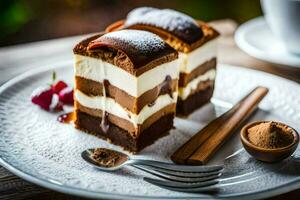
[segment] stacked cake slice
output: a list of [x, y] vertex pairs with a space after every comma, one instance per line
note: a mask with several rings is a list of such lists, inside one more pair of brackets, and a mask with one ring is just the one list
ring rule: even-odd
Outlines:
[[113, 144], [119, 145], [132, 152], [138, 152], [146, 146], [151, 144], [159, 138], [167, 134], [169, 130], [173, 127], [173, 120], [175, 113], [178, 93], [179, 65], [177, 52], [159, 37], [149, 32], [136, 30], [123, 30], [115, 32], [93, 36], [77, 44], [74, 49], [75, 65], [75, 113], [76, 117], [75, 124], [76, 128], [80, 129], [105, 139], [110, 140]]
[[132, 10], [128, 15], [126, 19], [117, 22], [109, 26], [105, 31], [109, 32], [122, 29], [134, 29], [150, 31], [158, 35], [166, 41], [171, 46], [179, 52], [180, 66], [179, 93], [179, 97], [177, 107], [177, 114], [186, 116], [209, 101], [213, 93], [215, 76], [216, 76], [216, 57], [217, 43], [216, 39], [219, 34], [213, 28], [201, 21], [196, 21], [192, 18], [182, 13], [168, 9], [159, 9], [147, 7], [143, 7]]

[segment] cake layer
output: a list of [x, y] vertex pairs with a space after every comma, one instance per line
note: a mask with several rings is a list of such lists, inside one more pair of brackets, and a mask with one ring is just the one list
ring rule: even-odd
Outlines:
[[[123, 107], [133, 113], [138, 114], [142, 109], [145, 105], [153, 103], [157, 98], [159, 96], [165, 94], [171, 94], [177, 90], [177, 86], [178, 82], [177, 80], [170, 80], [169, 83], [165, 81], [153, 88], [147, 91], [138, 97], [134, 97], [130, 95], [118, 88], [110, 84], [106, 84], [106, 96], [112, 98]], [[76, 76], [75, 81], [76, 88], [80, 91], [89, 96], [103, 96], [103, 84], [92, 80], [83, 78]]]
[[217, 63], [216, 62], [216, 58], [214, 58], [212, 59], [207, 61], [201, 64], [191, 72], [189, 73], [180, 73], [179, 83], [179, 87], [185, 87], [190, 82], [195, 79], [204, 74], [208, 71], [216, 68]]
[[152, 33], [144, 31], [138, 30], [120, 30], [112, 33], [108, 33], [100, 35], [101, 36], [95, 39], [93, 36], [90, 40], [85, 40], [76, 45], [73, 51], [76, 54], [99, 58], [120, 68], [135, 76], [138, 76], [147, 71], [154, 68], [158, 65], [169, 62], [178, 58], [178, 53], [158, 36]]
[[176, 114], [180, 116], [186, 116], [190, 114], [194, 111], [210, 101], [211, 98], [213, 94], [214, 86], [213, 82], [202, 82], [194, 93], [188, 96], [188, 98], [184, 100], [182, 100], [179, 98], [177, 103]]
[[110, 84], [122, 90], [131, 96], [135, 97], [139, 97], [147, 91], [157, 86], [163, 82], [167, 78], [165, 77], [170, 75], [171, 79], [178, 79], [179, 74], [178, 73], [178, 59], [171, 62], [165, 63], [158, 66], [144, 73], [137, 77], [120, 68], [113, 65], [103, 60], [81, 55], [74, 55], [75, 63], [75, 76], [76, 76], [102, 83], [104, 80], [108, 80]]
[[180, 66], [180, 72], [183, 73], [190, 73], [200, 65], [208, 61], [209, 61], [217, 56], [217, 39], [215, 39], [209, 41], [203, 45], [192, 51], [187, 53], [179, 52]]
[[216, 70], [214, 69], [210, 69], [210, 70], [206, 72], [202, 75], [201, 75], [194, 79], [190, 82], [184, 87], [179, 87], [178, 91], [178, 95], [180, 99], [184, 100], [201, 86], [202, 83], [209, 81], [214, 82], [216, 75]]
[[95, 109], [104, 110], [108, 113], [112, 114], [118, 117], [126, 120], [132, 123], [134, 127], [136, 127], [140, 124], [143, 124], [145, 120], [146, 120], [155, 113], [157, 112], [168, 105], [176, 103], [178, 93], [174, 92], [172, 97], [171, 98], [169, 94], [160, 95], [153, 104], [148, 105], [144, 106], [142, 110], [137, 114], [131, 112], [124, 108], [119, 104], [112, 98], [101, 96], [89, 96], [85, 94], [78, 90], [76, 90], [74, 94], [75, 98], [76, 102], [77, 101], [82, 105], [89, 108]]
[[191, 44], [199, 40], [203, 35], [202, 30], [198, 27], [197, 23], [194, 19], [189, 16], [174, 10], [168, 9], [159, 9], [148, 7], [141, 7], [132, 10], [127, 16], [124, 26], [126, 28], [130, 27], [133, 28], [136, 26], [141, 26], [145, 25], [149, 27], [150, 26], [154, 27], [158, 29], [162, 29], [181, 40], [184, 42]]
[[[155, 13], [159, 13], [152, 16], [153, 12], [141, 12], [138, 10], [148, 9], [146, 8], [139, 8], [130, 12], [125, 20], [120, 20], [114, 23], [107, 27], [105, 31], [108, 32], [116, 31], [124, 29], [128, 29], [145, 30], [154, 33], [158, 35], [162, 38], [171, 46], [178, 51], [186, 53], [194, 50], [201, 46], [207, 42], [219, 36], [219, 33], [213, 28], [206, 23], [198, 20], [196, 21], [185, 15], [187, 17], [194, 22], [188, 23], [184, 22], [188, 20], [186, 20], [182, 17], [183, 13], [180, 13], [176, 11], [171, 11], [175, 14], [170, 15], [167, 13], [171, 10], [161, 9], [163, 10], [155, 9]], [[168, 19], [163, 21], [160, 16], [166, 17]], [[202, 34], [195, 34], [194, 31], [198, 31], [202, 32]], [[191, 24], [193, 24], [193, 31], [190, 30]], [[165, 26], [160, 25], [165, 24], [166, 21], [169, 23]], [[175, 31], [171, 31], [170, 27], [172, 27]]]
[[75, 127], [79, 129], [92, 134], [96, 136], [109, 141], [116, 145], [118, 145], [131, 152], [135, 153], [141, 150], [147, 146], [153, 144], [157, 139], [167, 135], [169, 130], [173, 128], [174, 113], [168, 114], [164, 116], [158, 120], [149, 127], [140, 133], [138, 137], [134, 136], [127, 131], [116, 126], [111, 124], [108, 130], [109, 134], [102, 131], [101, 127], [98, 125], [102, 118], [92, 116], [86, 113], [85, 113], [78, 110], [75, 112], [76, 116]]
[[[175, 113], [176, 109], [176, 104], [170, 104], [152, 115], [147, 119], [145, 120], [143, 124], [140, 124], [136, 127], [130, 122], [125, 119], [121, 118], [109, 113], [107, 115], [107, 119], [109, 123], [109, 124], [113, 124], [127, 131], [134, 136], [138, 136], [139, 134], [150, 126], [155, 122], [165, 115], [173, 113]], [[103, 111], [99, 109], [94, 109], [86, 107], [80, 104], [79, 102], [75, 101], [75, 109], [88, 114], [92, 116], [102, 118], [103, 116]], [[97, 123], [99, 124], [102, 122], [100, 121]]]

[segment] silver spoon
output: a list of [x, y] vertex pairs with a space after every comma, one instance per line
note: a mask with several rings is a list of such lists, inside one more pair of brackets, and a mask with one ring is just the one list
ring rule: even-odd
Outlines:
[[83, 151], [81, 155], [84, 160], [91, 165], [96, 168], [104, 171], [113, 171], [118, 170], [127, 165], [132, 166], [143, 171], [160, 178], [161, 179], [165, 179], [165, 181], [144, 177], [145, 181], [158, 186], [164, 188], [171, 190], [194, 192], [205, 191], [210, 191], [215, 190], [218, 183], [218, 179], [222, 173], [223, 166], [191, 166], [179, 165], [151, 160], [131, 159], [128, 155], [114, 150], [102, 148], [98, 148], [98, 150], [94, 149], [90, 149]]
[[114, 171], [118, 170], [127, 165], [132, 166], [137, 166], [146, 168], [164, 174], [181, 177], [191, 177], [189, 178], [198, 177], [196, 178], [203, 177], [207, 177], [207, 176], [219, 174], [223, 167], [222, 165], [204, 166], [199, 166], [177, 165], [175, 164], [151, 160], [135, 159], [130, 158], [127, 154], [110, 149], [100, 148], [107, 153], [116, 155], [119, 159], [114, 160], [114, 165], [110, 166], [106, 166], [101, 163], [93, 158], [93, 156], [95, 149], [90, 149], [86, 150], [81, 153], [81, 157], [88, 163], [94, 167], [104, 171]]

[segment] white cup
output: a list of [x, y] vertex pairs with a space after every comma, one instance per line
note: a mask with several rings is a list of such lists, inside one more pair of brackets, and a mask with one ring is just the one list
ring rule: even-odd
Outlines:
[[271, 29], [275, 36], [281, 40], [288, 51], [295, 54], [300, 54], [300, 0], [261, 0], [261, 4], [264, 14], [266, 20]]

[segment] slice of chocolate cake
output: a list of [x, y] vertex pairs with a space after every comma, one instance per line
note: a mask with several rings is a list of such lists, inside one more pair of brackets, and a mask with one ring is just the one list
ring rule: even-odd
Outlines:
[[136, 30], [122, 30], [110, 33], [95, 35], [77, 44], [74, 49], [75, 69], [75, 111], [76, 115], [75, 126], [79, 129], [95, 135], [101, 138], [109, 140], [114, 144], [122, 146], [125, 149], [132, 152], [136, 152], [153, 143], [159, 138], [167, 134], [169, 130], [173, 127], [173, 119], [175, 114], [178, 91], [179, 66], [178, 57], [178, 53], [158, 36], [149, 32]]
[[218, 32], [204, 22], [194, 20], [194, 19], [182, 13], [168, 9], [159, 9], [147, 7], [142, 7], [133, 10], [128, 14], [126, 19], [116, 22], [108, 27], [105, 31], [109, 32], [122, 29], [134, 29], [150, 31], [160, 36], [171, 46], [179, 52], [180, 66], [179, 92], [177, 108], [177, 113], [180, 115], [187, 115], [209, 101], [212, 96], [214, 87], [214, 82], [216, 74], [216, 57]]

